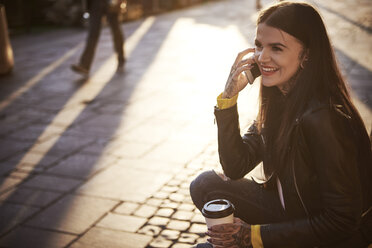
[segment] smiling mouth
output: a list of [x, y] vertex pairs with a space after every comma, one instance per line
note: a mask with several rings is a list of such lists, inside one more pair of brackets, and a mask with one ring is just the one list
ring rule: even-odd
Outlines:
[[279, 69], [280, 68], [270, 67], [265, 67], [261, 65], [261, 72], [262, 76], [271, 76], [275, 74]]
[[274, 72], [279, 70], [279, 68], [269, 67], [261, 67], [262, 71], [267, 72]]

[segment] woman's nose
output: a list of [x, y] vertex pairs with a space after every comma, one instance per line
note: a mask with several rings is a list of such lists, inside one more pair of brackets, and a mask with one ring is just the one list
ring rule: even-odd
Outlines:
[[258, 54], [258, 62], [263, 63], [269, 62], [270, 60], [270, 55], [267, 49], [263, 48], [265, 49], [261, 49], [263, 50], [257, 52]]

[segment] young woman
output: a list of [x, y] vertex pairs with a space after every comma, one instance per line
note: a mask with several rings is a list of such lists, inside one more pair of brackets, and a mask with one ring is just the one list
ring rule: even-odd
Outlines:
[[[303, 3], [281, 2], [262, 11], [258, 17], [255, 47], [241, 52], [233, 65], [223, 93], [218, 97], [215, 112], [218, 129], [219, 155], [224, 174], [218, 174], [213, 171], [205, 172], [197, 177], [191, 184], [190, 190], [193, 201], [200, 210], [207, 201], [219, 198], [229, 199], [235, 206], [235, 222], [231, 224], [215, 225], [207, 231], [209, 246], [221, 247], [367, 247], [372, 241], [372, 161], [371, 144], [362, 120], [351, 100], [344, 80], [341, 75], [323, 22], [318, 12], [310, 5]], [[253, 68], [256, 62], [262, 75], [259, 112], [255, 122], [243, 137], [240, 134], [236, 101], [238, 93], [246, 86], [249, 80], [245, 73]], [[253, 175], [251, 180], [242, 178], [261, 162], [266, 179], [265, 183], [259, 184]], [[248, 53], [254, 53], [253, 58], [243, 59]]]

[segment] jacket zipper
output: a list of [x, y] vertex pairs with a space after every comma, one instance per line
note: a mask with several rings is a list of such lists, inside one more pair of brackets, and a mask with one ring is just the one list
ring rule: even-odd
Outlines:
[[295, 172], [294, 168], [294, 164], [292, 160], [292, 172], [294, 180], [295, 188], [298, 196], [305, 212], [308, 217], [310, 216], [308, 211], [304, 203], [298, 188]]

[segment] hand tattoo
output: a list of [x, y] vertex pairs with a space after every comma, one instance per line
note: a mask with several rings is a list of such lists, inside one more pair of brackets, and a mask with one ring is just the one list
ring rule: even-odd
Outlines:
[[245, 248], [251, 245], [251, 230], [250, 225], [244, 222], [237, 218], [236, 218], [233, 224], [225, 224], [213, 226], [209, 230], [206, 234], [212, 238], [207, 240], [216, 247], [228, 247]]
[[251, 243], [251, 230], [249, 225], [243, 222], [238, 232], [232, 235], [234, 238], [239, 248], [248, 247]]

